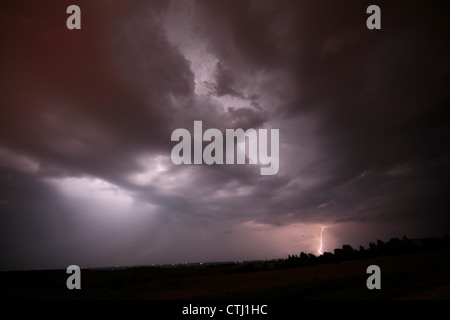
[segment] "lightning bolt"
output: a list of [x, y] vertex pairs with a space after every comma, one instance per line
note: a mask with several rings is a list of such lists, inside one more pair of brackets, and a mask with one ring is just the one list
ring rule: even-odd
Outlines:
[[323, 253], [323, 232], [325, 228], [323, 227], [321, 228], [320, 237], [320, 247], [318, 251], [319, 255], [322, 255]]

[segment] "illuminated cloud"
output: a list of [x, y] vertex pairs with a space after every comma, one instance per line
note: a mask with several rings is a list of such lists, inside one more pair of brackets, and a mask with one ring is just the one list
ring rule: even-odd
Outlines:
[[[69, 32], [65, 26], [66, 2], [51, 0], [44, 5], [31, 0], [1, 5], [0, 39], [3, 45], [0, 54], [0, 250], [3, 254], [0, 269], [54, 268], [76, 263], [87, 266], [276, 258], [303, 252], [318, 253], [321, 227], [325, 226], [324, 251], [346, 243], [356, 246], [381, 238], [400, 236], [418, 237], [448, 233], [449, 113], [448, 51], [446, 29], [446, 4], [410, 4], [407, 11], [401, 3], [383, 3], [382, 32], [366, 30], [366, 4], [361, 2], [193, 1], [80, 1], [82, 30]], [[172, 149], [171, 133], [178, 128], [192, 129], [194, 121], [202, 121], [205, 128], [280, 129], [279, 172], [272, 176], [261, 176], [257, 165], [174, 165], [169, 157]]]
[[23, 155], [18, 154], [4, 148], [0, 148], [0, 166], [19, 171], [26, 173], [33, 174], [38, 172], [39, 168], [39, 163]]

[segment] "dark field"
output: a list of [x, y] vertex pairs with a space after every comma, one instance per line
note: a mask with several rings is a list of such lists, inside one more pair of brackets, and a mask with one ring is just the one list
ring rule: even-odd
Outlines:
[[[81, 274], [81, 290], [67, 290], [66, 281], [70, 275], [64, 270], [0, 272], [0, 299], [137, 299], [166, 300], [203, 299], [207, 300], [236, 299], [414, 299], [450, 299], [450, 248], [435, 251], [391, 256], [382, 256], [349, 261], [335, 262], [296, 267], [287, 267], [281, 262], [275, 262], [188, 267], [147, 267], [112, 270], [92, 270], [82, 269]], [[366, 272], [367, 267], [373, 263], [381, 268], [381, 290], [368, 290], [365, 282], [369, 276]]]

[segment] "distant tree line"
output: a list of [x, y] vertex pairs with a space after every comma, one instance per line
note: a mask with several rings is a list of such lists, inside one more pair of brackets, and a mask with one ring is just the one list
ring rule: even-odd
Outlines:
[[409, 254], [423, 252], [429, 252], [450, 247], [450, 237], [446, 236], [443, 238], [433, 237], [421, 239], [410, 239], [405, 236], [401, 239], [397, 238], [393, 238], [386, 242], [379, 240], [375, 242], [370, 242], [368, 249], [360, 245], [359, 250], [353, 248], [349, 245], [343, 245], [342, 248], [334, 249], [334, 253], [326, 252], [321, 255], [317, 256], [311, 253], [307, 253], [301, 252], [300, 255], [290, 255], [282, 263], [283, 267], [291, 267], [304, 266], [322, 263], [328, 263], [332, 262], [337, 263], [343, 261], [351, 260], [366, 259], [378, 256], [387, 256]]

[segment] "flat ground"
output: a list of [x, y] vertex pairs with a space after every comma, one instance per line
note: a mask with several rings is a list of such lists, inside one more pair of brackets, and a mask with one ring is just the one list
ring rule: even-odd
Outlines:
[[[128, 299], [175, 300], [198, 299], [216, 300], [229, 299], [406, 299], [450, 299], [450, 249], [432, 252], [393, 256], [385, 256], [362, 260], [348, 261], [292, 268], [282, 268], [278, 263], [272, 263], [245, 265], [224, 265], [193, 267], [176, 267], [172, 268], [152, 267], [111, 270], [81, 270], [81, 290], [67, 290], [65, 281], [69, 275], [63, 270], [0, 272], [0, 299]], [[367, 277], [366, 270], [371, 263], [381, 267], [381, 290], [369, 290], [366, 286]]]

